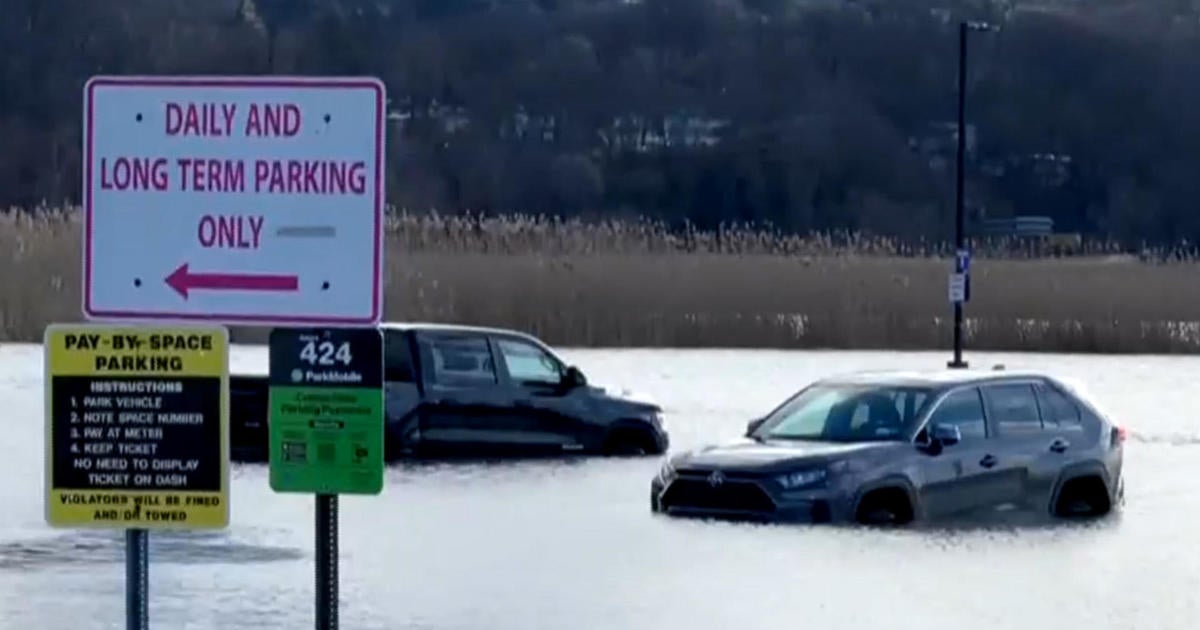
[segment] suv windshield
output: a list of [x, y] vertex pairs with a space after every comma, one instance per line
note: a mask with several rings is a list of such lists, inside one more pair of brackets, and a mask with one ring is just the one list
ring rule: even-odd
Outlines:
[[847, 442], [905, 440], [931, 398], [932, 389], [918, 387], [847, 384], [819, 384], [807, 388], [770, 414], [751, 436], [758, 439], [806, 440]]

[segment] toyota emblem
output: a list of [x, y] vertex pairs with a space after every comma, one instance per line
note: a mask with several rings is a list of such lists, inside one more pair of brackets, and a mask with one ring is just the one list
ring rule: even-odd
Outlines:
[[710, 486], [714, 488], [719, 486], [724, 483], [725, 479], [724, 474], [720, 471], [714, 471], [708, 476], [707, 480]]

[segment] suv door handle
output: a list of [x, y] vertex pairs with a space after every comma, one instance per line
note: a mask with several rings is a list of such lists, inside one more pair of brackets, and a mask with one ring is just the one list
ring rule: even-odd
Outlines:
[[1060, 438], [1056, 438], [1050, 445], [1049, 450], [1056, 453], [1061, 453], [1067, 450], [1070, 445], [1068, 441], [1064, 439]]
[[527, 399], [518, 399], [513, 402], [515, 407], [522, 408], [532, 408], [535, 406], [533, 402]]
[[982, 467], [986, 468], [990, 468], [996, 465], [997, 461], [994, 455], [988, 454], [981, 459], [979, 463]]

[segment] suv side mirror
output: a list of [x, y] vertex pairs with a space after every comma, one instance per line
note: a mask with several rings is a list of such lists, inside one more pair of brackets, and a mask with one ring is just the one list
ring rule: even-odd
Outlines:
[[587, 384], [587, 380], [584, 374], [575, 366], [569, 366], [566, 371], [563, 378], [563, 385], [568, 388], [572, 388], [585, 386]]
[[929, 434], [931, 442], [943, 446], [951, 446], [961, 442], [961, 431], [959, 426], [951, 424], [935, 424], [931, 426]]

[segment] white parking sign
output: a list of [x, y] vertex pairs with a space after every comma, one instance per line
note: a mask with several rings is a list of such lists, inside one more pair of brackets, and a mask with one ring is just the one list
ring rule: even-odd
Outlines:
[[202, 320], [263, 325], [371, 325], [379, 321], [382, 310], [385, 88], [374, 78], [192, 77], [95, 77], [86, 84], [84, 103], [84, 177], [85, 237], [83, 310], [88, 319]]
[[966, 294], [966, 274], [960, 273], [954, 273], [949, 276], [948, 288], [949, 300], [952, 303], [960, 303], [965, 302]]

